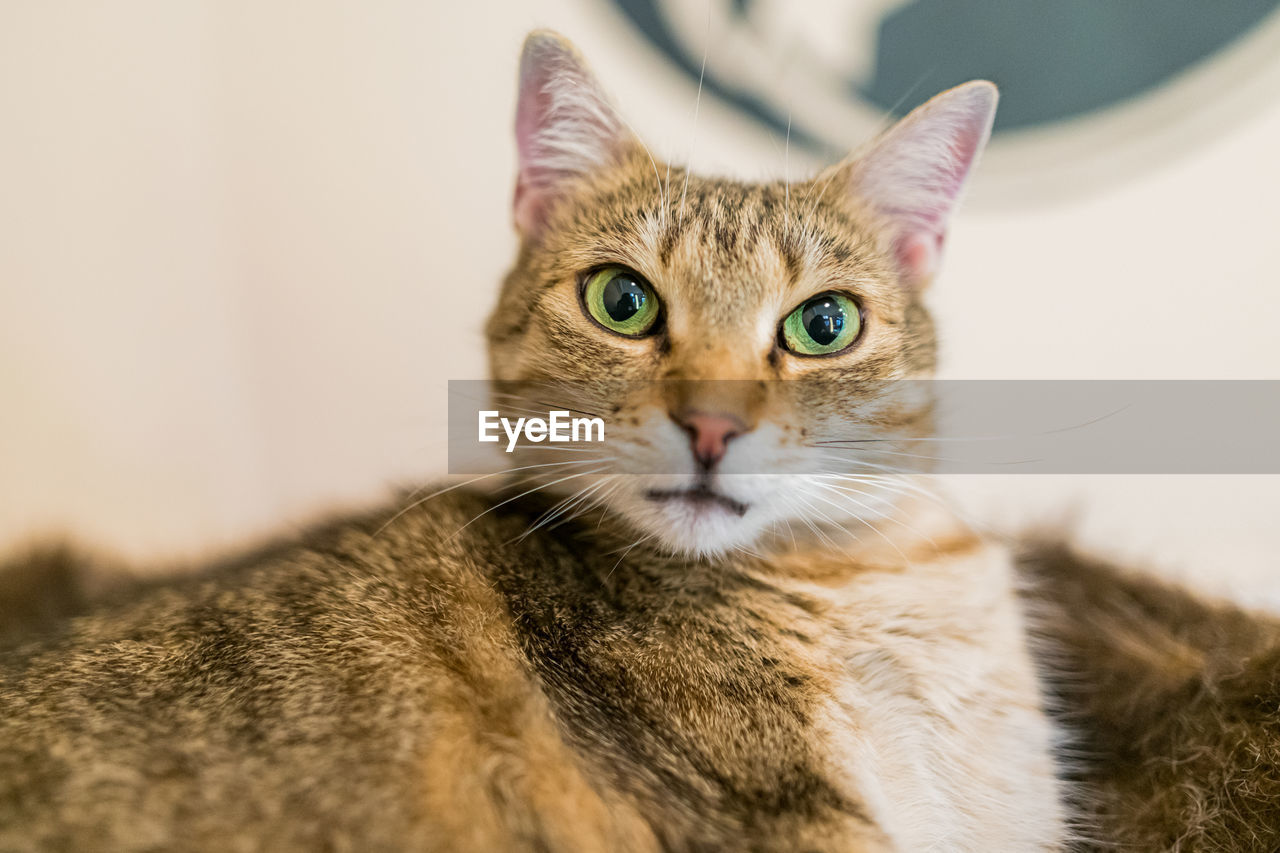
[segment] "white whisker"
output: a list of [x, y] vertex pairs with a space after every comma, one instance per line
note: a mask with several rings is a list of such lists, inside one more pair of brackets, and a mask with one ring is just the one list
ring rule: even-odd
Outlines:
[[[912, 565], [910, 560], [890, 537], [867, 519], [858, 516], [858, 520], [874, 532], [899, 554], [908, 565]], [[885, 514], [876, 510], [865, 503], [843, 493], [837, 492], [846, 498], [877, 518], [888, 518]], [[818, 494], [813, 494], [814, 497], [837, 509], [841, 509], [838, 504]], [[823, 488], [835, 492], [835, 487], [823, 484], [816, 484]]]
[[680, 220], [683, 221], [684, 217], [685, 204], [692, 168], [693, 155], [696, 150], [697, 128], [700, 106], [700, 102], [704, 84], [706, 64], [710, 46], [711, 2], [706, 3], [707, 13], [706, 18], [707, 22], [704, 40], [704, 50], [699, 77], [698, 90], [696, 95], [690, 146], [690, 153], [686, 164], [685, 177], [679, 214]]
[[468, 526], [489, 513], [505, 505], [535, 492], [566, 481], [600, 472], [606, 469], [603, 467], [565, 476], [525, 491], [511, 498], [501, 501], [478, 514], [456, 530], [449, 538], [452, 539]]
[[574, 460], [568, 461], [536, 464], [505, 469], [478, 476], [460, 483], [440, 489], [417, 500], [412, 499], [426, 487], [421, 487], [410, 494], [409, 498], [412, 502], [405, 506], [375, 531], [371, 538], [375, 538], [405, 514], [426, 502], [449, 492], [495, 476], [512, 474], [529, 469], [582, 464], [597, 460]]

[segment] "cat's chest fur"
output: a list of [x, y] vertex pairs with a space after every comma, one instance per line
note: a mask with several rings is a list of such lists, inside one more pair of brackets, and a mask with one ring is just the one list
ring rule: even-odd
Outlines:
[[817, 660], [832, 668], [831, 693], [817, 726], [841, 781], [858, 796], [897, 850], [1056, 850], [1062, 838], [1062, 814], [1050, 751], [1052, 733], [1040, 706], [1037, 686], [1025, 646], [1023, 620], [1011, 588], [1011, 561], [1004, 547], [963, 537], [910, 555], [911, 564], [896, 571], [871, 570], [835, 586], [794, 581], [786, 587], [822, 602]]
[[596, 587], [580, 578], [504, 584], [520, 636], [570, 743], [655, 824], [670, 846], [712, 844], [745, 832], [764, 849], [991, 850], [1055, 850], [1062, 830], [1049, 747], [1050, 728], [1041, 713], [1004, 550], [968, 537], [903, 555], [877, 555], [853, 572], [840, 557], [809, 560], [798, 574], [791, 566], [752, 565], [719, 577], [615, 576]]

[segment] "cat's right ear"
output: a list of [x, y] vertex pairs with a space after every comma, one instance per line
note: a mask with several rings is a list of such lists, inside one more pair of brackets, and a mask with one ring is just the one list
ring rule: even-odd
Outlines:
[[526, 237], [536, 236], [545, 224], [550, 208], [571, 184], [585, 174], [615, 162], [632, 140], [629, 131], [572, 44], [554, 32], [542, 30], [529, 34], [523, 46], [515, 127], [519, 161], [519, 168], [514, 200], [514, 215], [517, 228]]

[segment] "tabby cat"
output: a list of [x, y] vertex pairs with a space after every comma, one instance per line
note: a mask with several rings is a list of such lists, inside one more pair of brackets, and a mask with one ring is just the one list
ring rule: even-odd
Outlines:
[[[87, 604], [68, 596], [65, 610], [13, 642], [0, 673], [0, 850], [1034, 851], [1063, 849], [1073, 831], [1068, 805], [1106, 827], [1110, 802], [1059, 780], [1052, 751], [1060, 736], [1038, 688], [1011, 550], [976, 535], [929, 495], [816, 434], [919, 435], [929, 427], [929, 401], [877, 400], [883, 382], [931, 375], [935, 337], [921, 298], [938, 265], [946, 222], [990, 131], [997, 92], [975, 81], [937, 96], [855, 155], [807, 182], [751, 184], [701, 177], [651, 158], [563, 38], [539, 31], [524, 45], [516, 128], [520, 164], [513, 213], [522, 244], [487, 328], [493, 378], [593, 394], [610, 427], [607, 454], [516, 454], [515, 492], [454, 488], [320, 527], [299, 539], [189, 577]], [[1055, 572], [1037, 557], [1036, 607], [1052, 607]], [[1060, 660], [1102, 635], [1064, 625]], [[1052, 679], [1056, 712], [1080, 695]], [[9, 577], [41, 576], [32, 560]]]

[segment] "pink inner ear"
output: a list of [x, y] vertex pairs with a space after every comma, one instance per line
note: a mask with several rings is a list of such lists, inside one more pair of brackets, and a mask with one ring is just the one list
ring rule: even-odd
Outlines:
[[972, 82], [943, 93], [909, 115], [882, 137], [859, 162], [855, 178], [857, 190], [864, 200], [886, 217], [890, 225], [891, 247], [906, 284], [921, 287], [933, 277], [939, 265], [948, 221], [973, 165], [989, 134], [997, 97], [995, 87], [985, 82]]
[[967, 124], [955, 129], [951, 141], [952, 155], [948, 161], [950, 184], [948, 191], [949, 201], [953, 204], [987, 136], [986, 127]]
[[547, 124], [552, 104], [552, 98], [546, 88], [547, 80], [545, 65], [534, 65], [523, 70], [519, 86], [515, 131], [518, 154], [521, 165], [533, 162], [536, 156], [536, 137], [539, 128]]
[[900, 211], [899, 215], [918, 224], [927, 232], [936, 236], [933, 249], [940, 249], [944, 230], [973, 163], [985, 138], [985, 133], [967, 124], [956, 128], [949, 128], [950, 135], [943, 149], [947, 154], [929, 163], [917, 164], [921, 171], [919, 179], [926, 189], [915, 209], [908, 208]]
[[513, 205], [517, 227], [526, 235], [534, 235], [545, 226], [546, 217], [568, 182], [613, 160], [622, 139], [622, 124], [597, 83], [568, 43], [554, 35], [536, 34], [527, 39], [521, 67], [515, 125], [519, 170]]
[[925, 231], [914, 231], [905, 234], [896, 241], [895, 248], [896, 259], [905, 276], [913, 282], [925, 282], [936, 273], [944, 236], [941, 232]]
[[546, 121], [551, 105], [551, 97], [545, 90], [545, 77], [540, 80], [521, 80], [515, 130], [519, 167], [513, 202], [513, 212], [517, 227], [522, 233], [531, 234], [537, 231], [545, 221], [547, 204], [544, 192], [540, 191], [539, 185], [547, 182], [547, 176], [539, 174], [536, 137], [538, 130]]
[[964, 127], [956, 132], [950, 141], [950, 156], [937, 165], [935, 195], [935, 203], [921, 210], [905, 212], [906, 231], [894, 242], [897, 260], [905, 275], [913, 282], [926, 282], [936, 274], [942, 254], [948, 219], [974, 160], [984, 139], [984, 134]]
[[534, 61], [522, 69], [518, 97], [515, 130], [519, 168], [513, 201], [514, 218], [518, 229], [527, 234], [536, 232], [545, 220], [547, 203], [538, 185], [546, 183], [548, 176], [539, 173], [538, 131], [548, 123], [553, 100], [547, 89], [546, 63]]
[[522, 176], [517, 181], [513, 201], [513, 214], [517, 228], [523, 233], [531, 234], [537, 231], [546, 220], [546, 204], [537, 191], [532, 189]]

